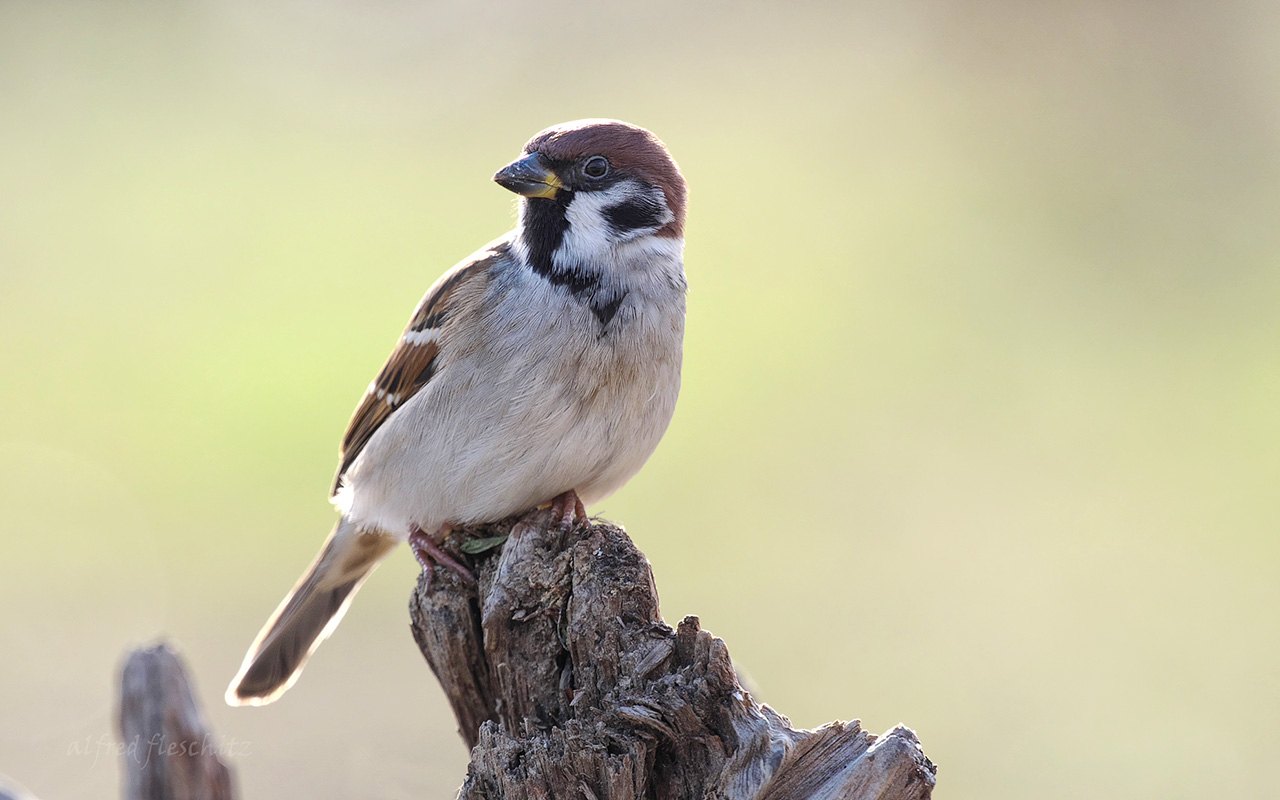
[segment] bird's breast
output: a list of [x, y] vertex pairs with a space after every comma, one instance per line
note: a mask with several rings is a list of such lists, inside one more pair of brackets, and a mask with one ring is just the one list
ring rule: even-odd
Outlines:
[[471, 321], [456, 340], [442, 340], [441, 365], [429, 383], [382, 425], [348, 475], [347, 513], [376, 527], [406, 530], [411, 523], [429, 530], [444, 525], [491, 521], [531, 508], [573, 487], [588, 504], [613, 492], [637, 472], [655, 448], [671, 418], [679, 388], [684, 317], [682, 295], [668, 304], [631, 296], [607, 324], [567, 292], [499, 282], [487, 312]]

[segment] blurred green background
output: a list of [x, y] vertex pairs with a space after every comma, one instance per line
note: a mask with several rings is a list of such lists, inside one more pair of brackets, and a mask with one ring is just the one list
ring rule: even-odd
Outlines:
[[595, 510], [624, 523], [653, 563], [669, 620], [697, 612], [759, 685], [759, 696], [804, 727], [857, 716], [874, 732], [907, 722], [939, 765], [941, 798], [1278, 796], [1273, 774], [1280, 733], [1280, 8], [1275, 3], [933, 2], [772, 5], [666, 1], [639, 5], [205, 0], [176, 3], [0, 2], [0, 341], [0, 768], [44, 798], [114, 797], [118, 776], [109, 749], [114, 671], [125, 647], [167, 632], [188, 655], [217, 734], [233, 744], [245, 797], [448, 797], [462, 781], [467, 758], [441, 694], [408, 635], [406, 606], [416, 569], [406, 550], [381, 568], [296, 688], [267, 709], [227, 709], [220, 697], [255, 632], [315, 552], [334, 519], [325, 499], [345, 421], [424, 290], [445, 269], [511, 226], [514, 202], [488, 179], [542, 126], [587, 115], [626, 118], [664, 138], [692, 184], [686, 261], [691, 287], [684, 393], [669, 434], [644, 472]]

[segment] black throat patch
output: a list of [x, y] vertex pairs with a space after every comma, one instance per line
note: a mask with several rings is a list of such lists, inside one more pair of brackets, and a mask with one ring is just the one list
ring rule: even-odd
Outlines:
[[570, 225], [565, 213], [574, 196], [573, 191], [562, 191], [554, 198], [532, 198], [527, 200], [523, 221], [522, 239], [528, 251], [530, 264], [533, 271], [553, 285], [565, 287], [574, 297], [587, 305], [603, 326], [607, 326], [620, 308], [626, 293], [606, 297], [602, 293], [602, 279], [600, 273], [584, 266], [562, 267], [556, 265], [553, 256], [562, 244]]

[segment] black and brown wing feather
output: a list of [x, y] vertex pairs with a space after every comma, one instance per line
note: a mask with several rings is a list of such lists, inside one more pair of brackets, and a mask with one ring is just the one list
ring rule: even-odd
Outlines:
[[441, 350], [440, 335], [447, 322], [458, 315], [460, 304], [479, 298], [488, 282], [488, 269], [507, 252], [504, 244], [484, 250], [443, 275], [422, 299], [403, 334], [380, 371], [363, 396], [350, 421], [340, 447], [340, 461], [330, 494], [337, 492], [347, 471], [382, 424], [430, 381], [438, 368]]

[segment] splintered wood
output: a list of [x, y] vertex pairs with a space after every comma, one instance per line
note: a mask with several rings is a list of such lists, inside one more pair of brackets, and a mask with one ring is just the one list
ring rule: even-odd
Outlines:
[[877, 737], [861, 729], [859, 722], [834, 722], [815, 730], [794, 730], [784, 716], [754, 700], [739, 682], [724, 642], [701, 629], [697, 617], [686, 617], [674, 630], [661, 620], [650, 564], [620, 528], [607, 523], [581, 524], [567, 533], [556, 529], [548, 512], [520, 523], [507, 522], [458, 532], [449, 544], [510, 534], [505, 543], [472, 557], [479, 586], [470, 588], [448, 569], [438, 568], [431, 586], [420, 580], [410, 606], [414, 637], [446, 693], [472, 756], [459, 799], [582, 798], [589, 800], [720, 798], [724, 800], [915, 800], [931, 796], [936, 771], [911, 730], [901, 725]]

